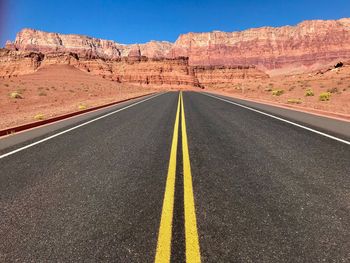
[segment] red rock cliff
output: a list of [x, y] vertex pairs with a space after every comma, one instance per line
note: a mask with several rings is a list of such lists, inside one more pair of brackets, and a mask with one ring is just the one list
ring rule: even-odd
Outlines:
[[350, 58], [350, 18], [334, 21], [330, 20], [326, 21], [319, 20], [302, 22], [296, 26], [286, 26], [277, 28], [267, 27], [245, 30], [246, 31], [228, 33], [224, 32], [216, 31], [208, 33], [189, 33], [180, 36], [175, 43], [171, 51], [171, 57], [185, 56], [189, 58], [190, 65], [255, 65], [260, 68], [269, 70], [294, 66], [310, 66], [316, 63], [327, 63], [337, 60]]
[[118, 59], [129, 56], [130, 52], [134, 59], [136, 54], [150, 58], [167, 58], [188, 57], [190, 66], [248, 66], [252, 65], [269, 72], [275, 70], [286, 68], [301, 68], [316, 67], [342, 60], [348, 60], [350, 56], [350, 17], [338, 20], [322, 20], [306, 21], [294, 26], [274, 27], [265, 27], [236, 32], [224, 32], [216, 31], [208, 33], [189, 33], [180, 36], [174, 44], [167, 42], [152, 41], [144, 44], [123, 45], [109, 40], [104, 40], [81, 35], [49, 33], [31, 29], [24, 29], [18, 33], [15, 41], [6, 43], [6, 49], [24, 51], [37, 51], [42, 53], [63, 52], [75, 52], [79, 57], [111, 59]]
[[77, 53], [79, 57], [98, 57], [108, 59], [114, 59], [128, 56], [129, 52], [136, 47], [140, 49], [141, 55], [154, 58], [166, 57], [172, 46], [171, 43], [164, 41], [153, 41], [143, 44], [138, 44], [126, 45], [117, 43], [113, 41], [94, 38], [82, 35], [50, 33], [32, 29], [24, 29], [18, 33], [14, 42], [9, 41], [5, 44], [7, 49], [23, 51], [37, 51], [42, 53], [63, 52], [70, 52]]
[[100, 76], [104, 78], [120, 82], [144, 85], [187, 86], [198, 87], [218, 83], [230, 83], [233, 79], [264, 78], [269, 76], [253, 67], [227, 67], [223, 66], [219, 67], [193, 67], [188, 65], [188, 58], [164, 59], [153, 59], [142, 56], [136, 47], [129, 55], [129, 57], [120, 59], [111, 59], [80, 57], [76, 53], [68, 52], [53, 52], [44, 54], [36, 51], [12, 51], [5, 49], [0, 49], [0, 77], [11, 77], [20, 75], [33, 73], [40, 68], [50, 65], [70, 65], [88, 73]]
[[254, 79], [259, 80], [263, 79], [267, 79], [270, 77], [260, 70], [257, 69], [253, 66], [239, 66], [235, 67], [231, 66], [194, 66], [193, 69], [194, 73], [197, 78], [199, 83], [204, 87], [209, 86], [223, 84], [228, 84], [232, 83], [236, 80]]

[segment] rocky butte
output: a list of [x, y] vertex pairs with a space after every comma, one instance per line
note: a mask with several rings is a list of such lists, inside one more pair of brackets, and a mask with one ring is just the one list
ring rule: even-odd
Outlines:
[[306, 21], [294, 26], [286, 26], [277, 28], [267, 27], [246, 30], [239, 32], [223, 32], [217, 31], [206, 33], [190, 33], [179, 36], [175, 43], [160, 41], [152, 41], [147, 43], [126, 45], [109, 40], [104, 40], [80, 35], [51, 33], [30, 29], [24, 29], [17, 34], [15, 41], [8, 41], [0, 53], [0, 76], [5, 77], [13, 76], [35, 72], [38, 68], [53, 64], [66, 64], [71, 65], [81, 70], [116, 81], [145, 85], [181, 85], [201, 87], [223, 83], [230, 83], [237, 79], [266, 79], [271, 75], [301, 72], [322, 68], [341, 60], [348, 60], [350, 56], [350, 18], [345, 18], [336, 21], [332, 20], [324, 21], [320, 20]]

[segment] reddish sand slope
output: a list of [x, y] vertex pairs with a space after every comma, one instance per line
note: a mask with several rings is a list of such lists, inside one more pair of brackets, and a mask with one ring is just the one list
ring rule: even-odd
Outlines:
[[[145, 88], [138, 86], [126, 85], [106, 80], [100, 77], [88, 74], [68, 65], [54, 65], [42, 68], [33, 74], [25, 75], [4, 80], [0, 80], [0, 129], [35, 121], [34, 116], [41, 114], [46, 118], [48, 118], [70, 112], [76, 111], [80, 108], [96, 106], [148, 93], [152, 91], [149, 87]], [[11, 92], [18, 92], [22, 98], [11, 98]]]

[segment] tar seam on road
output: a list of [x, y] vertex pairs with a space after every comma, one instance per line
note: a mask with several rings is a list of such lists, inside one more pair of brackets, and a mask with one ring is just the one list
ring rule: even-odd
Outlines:
[[188, 145], [184, 107], [182, 92], [180, 92], [179, 96], [174, 128], [168, 171], [165, 190], [160, 224], [157, 245], [155, 260], [155, 263], [169, 263], [171, 260], [172, 245], [173, 219], [175, 194], [176, 178], [176, 162], [178, 146], [178, 137], [180, 112], [181, 114], [181, 130], [182, 154], [183, 176], [183, 196], [184, 217], [185, 239], [185, 254], [186, 262], [191, 263], [197, 263], [201, 262], [199, 242], [197, 227], [193, 189], [189, 152]]
[[183, 161], [184, 192], [184, 207], [185, 229], [186, 251], [186, 263], [196, 263], [201, 261], [197, 227], [195, 209], [192, 179], [190, 161], [186, 128], [185, 114], [184, 109], [183, 97], [182, 92], [180, 93], [181, 99], [181, 113], [182, 139]]
[[343, 143], [349, 145], [350, 145], [350, 141], [345, 140], [331, 135], [326, 133], [321, 132], [317, 130], [304, 126], [288, 120], [275, 116], [271, 114], [266, 113], [247, 106], [242, 105], [238, 103], [218, 97], [205, 93], [201, 93], [201, 94], [220, 100], [237, 106], [256, 112], [264, 115], [281, 121], [309, 131], [329, 138]]
[[173, 216], [175, 184], [176, 168], [177, 149], [178, 141], [179, 116], [180, 108], [180, 96], [178, 102], [176, 115], [173, 134], [170, 156], [168, 171], [164, 196], [163, 203], [161, 218], [158, 237], [156, 253], [155, 259], [155, 263], [166, 263], [170, 262], [171, 252], [172, 223]]
[[54, 138], [61, 135], [89, 124], [101, 119], [105, 118], [109, 116], [124, 110], [132, 107], [149, 100], [159, 96], [166, 93], [162, 93], [156, 95], [137, 102], [117, 110], [106, 114], [88, 121], [81, 124], [68, 129], [43, 139], [30, 144], [14, 150], [2, 155], [0, 155], [0, 159], [4, 158], [11, 155], [26, 149], [36, 145]]

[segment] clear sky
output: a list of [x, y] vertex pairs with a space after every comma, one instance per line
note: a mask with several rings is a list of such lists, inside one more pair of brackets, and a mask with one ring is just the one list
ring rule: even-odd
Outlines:
[[179, 34], [190, 32], [205, 32], [214, 30], [229, 31], [243, 30], [252, 27], [271, 26], [294, 25], [304, 20], [315, 19], [338, 19], [344, 17], [350, 17], [350, 0], [292, 0], [288, 1], [276, 0], [250, 0], [232, 1], [218, 0], [213, 1], [201, 0], [197, 1], [193, 0], [170, 1], [162, 0], [151, 1], [141, 0], [124, 1], [74, 0], [0, 0], [0, 46], [4, 46], [6, 39], [13, 40], [20, 29], [27, 27], [52, 32], [82, 34], [100, 38], [114, 40], [120, 43], [142, 43], [151, 40], [160, 40], [175, 41]]

